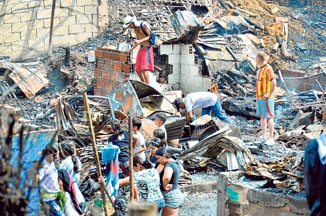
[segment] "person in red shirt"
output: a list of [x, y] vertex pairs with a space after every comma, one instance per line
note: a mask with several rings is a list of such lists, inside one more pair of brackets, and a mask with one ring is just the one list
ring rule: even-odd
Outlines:
[[[267, 145], [274, 145], [275, 142], [273, 137], [274, 131], [274, 93], [276, 86], [276, 82], [274, 73], [272, 68], [268, 63], [267, 65], [268, 60], [268, 56], [265, 52], [259, 51], [256, 58], [257, 66], [259, 69], [257, 74], [256, 91], [256, 110], [257, 114], [260, 118], [262, 130], [263, 137], [259, 138], [259, 142], [263, 142]], [[266, 121], [267, 119], [269, 130], [269, 139], [267, 139], [267, 126]]]

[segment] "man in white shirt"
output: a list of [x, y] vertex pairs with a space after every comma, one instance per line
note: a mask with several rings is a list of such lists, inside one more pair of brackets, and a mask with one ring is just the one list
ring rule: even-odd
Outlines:
[[167, 119], [166, 115], [163, 113], [158, 113], [155, 117], [155, 124], [156, 124], [158, 128], [156, 129], [160, 129], [164, 131], [165, 135], [165, 139], [167, 142], [167, 132], [165, 127], [165, 123]]
[[202, 115], [210, 114], [211, 110], [221, 121], [228, 123], [230, 123], [230, 120], [222, 108], [221, 103], [217, 95], [213, 93], [209, 92], [194, 92], [196, 93], [191, 93], [186, 96], [185, 98], [181, 99], [182, 98], [177, 98], [174, 102], [175, 105], [182, 115], [183, 114], [187, 113], [187, 123], [191, 122], [193, 119], [193, 110], [198, 108], [202, 108]]
[[139, 119], [135, 118], [132, 120], [133, 128], [132, 127], [133, 134], [132, 138], [134, 143], [133, 150], [135, 155], [139, 155], [144, 161], [146, 159], [145, 154], [146, 147], [145, 143], [145, 139], [144, 137], [139, 130], [140, 130], [142, 123], [143, 122]]

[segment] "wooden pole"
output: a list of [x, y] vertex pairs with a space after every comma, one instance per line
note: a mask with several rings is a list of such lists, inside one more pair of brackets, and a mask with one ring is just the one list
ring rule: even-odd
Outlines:
[[51, 19], [50, 27], [49, 42], [48, 52], [48, 56], [51, 56], [52, 54], [52, 40], [53, 36], [54, 22], [55, 10], [56, 4], [56, 0], [53, 0], [52, 4]]
[[133, 181], [133, 148], [132, 131], [132, 115], [130, 112], [129, 117], [129, 125], [128, 129], [129, 139], [129, 163], [130, 181], [130, 200], [133, 201], [134, 199]]
[[[102, 176], [100, 164], [97, 147], [96, 144], [96, 140], [93, 126], [92, 119], [89, 107], [88, 98], [86, 93], [83, 94], [83, 99], [86, 111], [87, 116], [89, 123], [89, 129], [91, 133], [93, 146], [93, 150], [96, 157], [96, 161], [97, 173], [98, 176]], [[108, 216], [108, 210], [106, 201], [105, 186], [104, 184], [100, 184], [101, 193], [102, 197], [102, 201], [104, 210], [105, 216]]]

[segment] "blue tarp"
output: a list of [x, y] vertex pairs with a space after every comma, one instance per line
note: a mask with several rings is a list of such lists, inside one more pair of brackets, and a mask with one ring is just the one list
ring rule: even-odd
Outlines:
[[[46, 146], [46, 145], [50, 143], [55, 135], [56, 130], [50, 130], [48, 131], [36, 132], [32, 132], [24, 135], [24, 144], [22, 162], [22, 170], [20, 174], [21, 176], [21, 185], [22, 187], [27, 177], [27, 171], [31, 169], [33, 165], [33, 161], [37, 160], [38, 161], [41, 159], [42, 155], [37, 153], [42, 151]], [[31, 191], [26, 191], [26, 197], [30, 193], [28, 205], [27, 207], [30, 212], [29, 215], [39, 215], [40, 201], [40, 197], [38, 188], [36, 188]], [[19, 165], [18, 156], [19, 158], [20, 144], [19, 146], [20, 140], [19, 136], [14, 136], [12, 139], [12, 156], [10, 162], [10, 164], [16, 167]], [[32, 184], [32, 179], [29, 179], [29, 184]], [[56, 142], [56, 139], [53, 140]]]

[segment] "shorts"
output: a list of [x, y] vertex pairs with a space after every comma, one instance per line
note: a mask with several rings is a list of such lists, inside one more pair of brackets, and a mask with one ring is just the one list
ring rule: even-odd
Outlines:
[[137, 55], [135, 69], [137, 71], [154, 71], [154, 63], [153, 48], [151, 47], [143, 47], [145, 48], [140, 48]]
[[176, 190], [166, 191], [162, 191], [163, 196], [165, 201], [165, 206], [170, 206], [168, 207], [176, 208], [176, 209], [181, 207], [184, 201], [184, 195], [180, 189], [174, 189]]
[[274, 116], [274, 98], [270, 98], [266, 99], [256, 99], [256, 112], [257, 116], [263, 115], [261, 116], [264, 118], [273, 118]]

